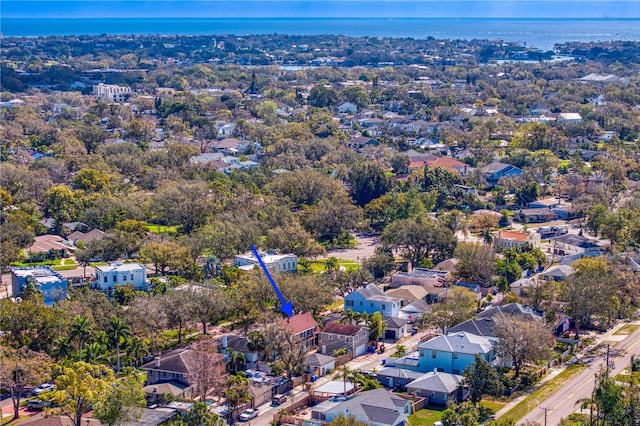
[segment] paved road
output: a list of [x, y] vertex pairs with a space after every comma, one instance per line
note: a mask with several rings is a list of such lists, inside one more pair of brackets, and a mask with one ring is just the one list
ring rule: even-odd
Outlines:
[[[517, 425], [534, 424], [545, 425], [544, 408], [547, 408], [547, 425], [552, 426], [560, 424], [560, 422], [578, 409], [577, 401], [591, 397], [595, 384], [595, 374], [601, 371], [605, 364], [604, 355], [607, 349], [603, 349], [601, 356], [597, 356], [589, 365], [587, 369], [583, 371], [568, 382], [559, 390], [520, 420]], [[610, 349], [610, 360], [613, 360], [615, 366], [610, 373], [614, 377], [630, 365], [631, 354], [640, 355], [640, 328], [633, 333], [629, 335]]]
[[[347, 363], [348, 367], [353, 370], [359, 370], [370, 371], [374, 369], [379, 370], [383, 368], [382, 364], [382, 360], [394, 353], [397, 345], [403, 345], [409, 351], [416, 349], [421, 337], [430, 333], [425, 331], [418, 333], [414, 336], [410, 336], [395, 344], [389, 344], [385, 343], [386, 351], [382, 354], [368, 354], [358, 357]], [[280, 410], [285, 409], [295, 402], [307, 396], [308, 392], [304, 391], [302, 386], [297, 386], [291, 393], [288, 400], [282, 405], [277, 407], [273, 407], [268, 403], [259, 407], [260, 411], [260, 415], [255, 419], [250, 422], [250, 426], [270, 426], [273, 420], [273, 414], [278, 413]], [[333, 380], [335, 374], [330, 374], [313, 383], [313, 387], [316, 388]]]

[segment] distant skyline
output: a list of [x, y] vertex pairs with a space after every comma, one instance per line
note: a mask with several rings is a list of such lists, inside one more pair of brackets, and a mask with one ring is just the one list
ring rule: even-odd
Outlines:
[[22, 0], [1, 0], [0, 5], [2, 20], [20, 18], [210, 18], [418, 18], [558, 18], [595, 19], [608, 18], [640, 19], [640, 0], [591, 1], [573, 0], [547, 0], [525, 1], [497, 0], [488, 1], [482, 0], [451, 1], [433, 0], [404, 0], [398, 1], [376, 0], [287, 0], [283, 1], [269, 0], [240, 0], [236, 1], [222, 0], [69, 0], [64, 1]]

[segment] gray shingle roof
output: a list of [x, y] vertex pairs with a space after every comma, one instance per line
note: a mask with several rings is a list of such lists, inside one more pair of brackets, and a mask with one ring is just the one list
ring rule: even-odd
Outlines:
[[332, 413], [349, 414], [362, 419], [367, 419], [378, 424], [391, 425], [397, 423], [399, 417], [408, 417], [403, 411], [409, 401], [396, 396], [392, 393], [384, 389], [376, 389], [368, 391], [362, 392], [352, 398], [337, 405], [327, 411], [327, 414]]
[[471, 354], [489, 353], [492, 349], [492, 345], [489, 340], [484, 337], [471, 334], [467, 332], [460, 332], [453, 334], [449, 334], [445, 336], [439, 336], [432, 339], [419, 345], [419, 349], [433, 350], [445, 352]]
[[441, 372], [430, 372], [423, 375], [419, 378], [407, 384], [407, 388], [413, 390], [426, 390], [443, 393], [450, 393], [455, 391], [463, 380], [463, 376]]

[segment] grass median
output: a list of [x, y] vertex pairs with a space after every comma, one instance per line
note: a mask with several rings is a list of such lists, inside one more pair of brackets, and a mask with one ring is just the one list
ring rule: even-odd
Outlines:
[[586, 365], [576, 363], [567, 367], [554, 378], [543, 384], [532, 392], [524, 399], [505, 414], [501, 418], [513, 420], [515, 423], [522, 418], [533, 409], [538, 406], [544, 401], [565, 385], [571, 378], [586, 368]]

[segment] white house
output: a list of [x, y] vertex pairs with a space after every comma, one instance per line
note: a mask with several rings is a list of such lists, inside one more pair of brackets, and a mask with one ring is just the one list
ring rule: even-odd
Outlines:
[[353, 103], [349, 102], [344, 102], [338, 106], [338, 112], [343, 113], [349, 113], [353, 114], [357, 113], [358, 109], [357, 105]]
[[[287, 254], [283, 255], [271, 254], [263, 255], [261, 254], [262, 259], [267, 268], [278, 273], [285, 272], [297, 272], [297, 267], [298, 257], [293, 254]], [[255, 266], [259, 266], [259, 262], [252, 253], [244, 253], [246, 254], [236, 255], [234, 259], [234, 265], [244, 270], [252, 270]]]
[[100, 83], [93, 86], [93, 94], [98, 98], [113, 102], [125, 102], [132, 91], [130, 87], [126, 87], [122, 86]]
[[558, 121], [566, 123], [577, 123], [582, 121], [582, 116], [578, 113], [560, 113], [557, 119]]
[[95, 277], [94, 288], [107, 293], [114, 291], [116, 286], [121, 285], [132, 284], [136, 290], [147, 291], [147, 276], [146, 267], [137, 263], [115, 263], [107, 266], [97, 266], [95, 269]]

